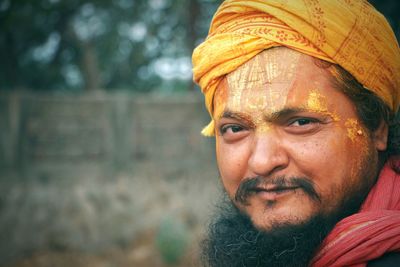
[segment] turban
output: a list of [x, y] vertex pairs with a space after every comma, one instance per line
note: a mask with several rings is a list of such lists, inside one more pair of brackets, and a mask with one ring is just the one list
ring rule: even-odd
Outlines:
[[[226, 0], [219, 8], [213, 18], [207, 38], [193, 51], [193, 70], [194, 80], [200, 87], [205, 96], [205, 104], [212, 117], [213, 97], [218, 85], [225, 75], [231, 72], [256, 55], [266, 49], [277, 46], [285, 46], [305, 54], [340, 65], [351, 74], [368, 90], [373, 92], [384, 101], [393, 112], [397, 111], [400, 101], [400, 52], [396, 38], [390, 26], [384, 17], [366, 1], [359, 0], [232, 0]], [[214, 134], [214, 124], [213, 120], [201, 132], [208, 137]]]

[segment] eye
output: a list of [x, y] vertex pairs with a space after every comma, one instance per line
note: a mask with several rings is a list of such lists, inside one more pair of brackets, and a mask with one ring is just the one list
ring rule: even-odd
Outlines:
[[313, 118], [307, 118], [301, 117], [303, 118], [296, 118], [292, 120], [290, 120], [287, 127], [286, 126], [287, 131], [288, 131], [294, 134], [304, 134], [313, 132], [319, 129], [321, 123], [322, 122], [317, 119]]
[[225, 125], [220, 128], [220, 132], [222, 135], [228, 133], [237, 133], [245, 129], [242, 126], [233, 124], [229, 124], [231, 125]]
[[225, 141], [225, 142], [230, 143], [241, 140], [241, 139], [246, 137], [249, 132], [247, 128], [239, 124], [224, 124], [226, 125], [222, 125], [219, 129], [220, 134]]
[[308, 118], [302, 118], [298, 119], [292, 122], [290, 125], [295, 126], [302, 126], [307, 125], [313, 123], [317, 122], [316, 121], [316, 120]]

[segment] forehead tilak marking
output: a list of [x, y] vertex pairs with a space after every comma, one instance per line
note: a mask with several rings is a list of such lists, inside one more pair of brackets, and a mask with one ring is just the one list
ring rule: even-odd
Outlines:
[[[257, 110], [267, 108], [273, 110], [277, 107], [286, 103], [287, 90], [294, 78], [300, 56], [300, 53], [294, 51], [286, 48], [279, 47], [264, 51], [243, 65], [233, 72], [227, 75], [227, 79], [229, 91], [229, 108], [235, 109], [240, 108], [246, 108], [252, 110]], [[254, 91], [256, 89], [261, 90], [265, 89], [265, 94], [260, 94], [256, 97]]]
[[[289, 49], [280, 47], [264, 51], [227, 76], [227, 80], [229, 91], [228, 108], [235, 110], [245, 110], [254, 114], [252, 118], [257, 128], [257, 132], [267, 132], [270, 128], [268, 123], [264, 121], [264, 112], [258, 112], [267, 110], [271, 113], [284, 106], [287, 100], [288, 90], [294, 79], [300, 57], [299, 53]], [[264, 92], [260, 94], [259, 90]]]

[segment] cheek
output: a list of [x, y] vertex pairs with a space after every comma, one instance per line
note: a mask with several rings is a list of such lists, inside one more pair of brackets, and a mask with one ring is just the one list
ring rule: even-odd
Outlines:
[[336, 189], [351, 186], [358, 182], [360, 174], [365, 166], [365, 159], [368, 158], [368, 140], [365, 136], [361, 136], [352, 141], [347, 135], [345, 130], [339, 127], [326, 132], [325, 136], [319, 136], [318, 138], [294, 145], [292, 143], [292, 151], [293, 159], [299, 169], [301, 174], [311, 178], [316, 186], [317, 191], [326, 199], [331, 197]]
[[347, 143], [345, 136], [335, 133], [334, 130], [330, 130], [323, 134], [324, 136], [320, 135], [302, 142], [292, 142], [291, 147], [291, 151], [292, 159], [297, 167], [301, 175], [303, 175], [312, 179], [320, 193], [328, 192], [331, 187], [341, 183], [345, 176], [345, 168], [351, 159], [349, 154], [346, 151]]
[[306, 140], [300, 140], [300, 142], [292, 142], [289, 146], [290, 154], [295, 163], [303, 170], [307, 172], [306, 174], [311, 174], [316, 172], [316, 170], [326, 167], [328, 162], [330, 158], [330, 154], [333, 154], [334, 152], [336, 140], [327, 140], [323, 138], [314, 138]]
[[247, 149], [243, 146], [235, 146], [224, 144], [217, 135], [216, 140], [216, 153], [218, 166], [223, 184], [225, 188], [230, 195], [234, 194], [242, 179], [244, 178], [246, 171], [248, 156]]
[[351, 176], [356, 183], [358, 179], [364, 179], [364, 177], [358, 177], [364, 173], [366, 169], [377, 164], [377, 154], [374, 158], [372, 154], [374, 152], [371, 150], [372, 146], [371, 140], [365, 135], [362, 136], [358, 136], [350, 141], [349, 142], [350, 151], [348, 152], [351, 156], [351, 173], [350, 171]]

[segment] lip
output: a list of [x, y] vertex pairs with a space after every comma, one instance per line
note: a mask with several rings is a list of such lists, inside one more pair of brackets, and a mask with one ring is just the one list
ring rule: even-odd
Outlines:
[[273, 201], [277, 199], [288, 195], [294, 193], [296, 189], [299, 189], [299, 187], [294, 187], [271, 186], [267, 186], [265, 187], [260, 187], [255, 190], [256, 191], [256, 195], [267, 201]]

